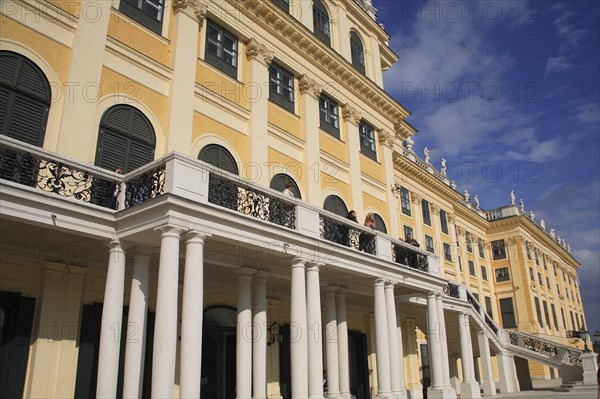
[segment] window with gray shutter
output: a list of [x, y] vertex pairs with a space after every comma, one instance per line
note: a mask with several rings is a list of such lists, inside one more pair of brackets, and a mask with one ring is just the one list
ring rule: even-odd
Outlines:
[[215, 144], [209, 144], [202, 149], [198, 155], [198, 159], [206, 162], [216, 167], [237, 175], [239, 174], [237, 164], [234, 158], [228, 150], [222, 146]]
[[116, 105], [105, 111], [100, 123], [95, 165], [113, 171], [119, 167], [126, 173], [136, 169], [154, 160], [154, 153], [156, 140], [154, 130], [149, 120], [137, 109], [128, 105]]
[[51, 91], [49, 83], [41, 69], [32, 61], [20, 54], [8, 51], [0, 51], [0, 133], [36, 146], [43, 146], [47, 118], [51, 99]]
[[376, 222], [376, 226], [375, 228], [376, 230], [387, 234], [387, 229], [384, 221], [380, 215], [376, 214], [374, 214], [374, 217]]
[[325, 199], [323, 208], [326, 210], [341, 216], [345, 218], [348, 214], [348, 210], [343, 200], [339, 197], [334, 195], [330, 195]]

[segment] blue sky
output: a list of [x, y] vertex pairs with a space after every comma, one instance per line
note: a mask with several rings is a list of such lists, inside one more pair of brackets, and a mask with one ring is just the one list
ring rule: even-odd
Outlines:
[[559, 236], [566, 239], [582, 266], [578, 272], [588, 327], [591, 333], [600, 328], [600, 14], [600, 2], [585, 0], [553, 1], [474, 0], [470, 1], [433, 0], [427, 1], [395, 0], [373, 0], [380, 21], [391, 36], [390, 45], [400, 59], [384, 76], [385, 89], [413, 113], [408, 120], [419, 131], [414, 137], [416, 153], [421, 154], [425, 145], [429, 149], [432, 163], [438, 166], [441, 158], [446, 158], [448, 175], [455, 180], [459, 191], [469, 190], [472, 199], [476, 193], [484, 210], [509, 204], [511, 190], [525, 202], [526, 211], [533, 210], [537, 221], [544, 218], [547, 229], [554, 227]]

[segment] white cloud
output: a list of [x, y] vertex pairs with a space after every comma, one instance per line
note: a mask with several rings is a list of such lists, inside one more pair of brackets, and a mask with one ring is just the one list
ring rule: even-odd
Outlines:
[[579, 104], [574, 114], [574, 119], [580, 123], [585, 124], [589, 123], [597, 125], [600, 123], [600, 103], [596, 102], [587, 103]]
[[546, 65], [545, 76], [546, 77], [554, 73], [562, 72], [563, 71], [568, 70], [574, 67], [574, 65], [568, 61], [565, 56], [559, 55], [561, 56], [552, 57], [548, 58]]

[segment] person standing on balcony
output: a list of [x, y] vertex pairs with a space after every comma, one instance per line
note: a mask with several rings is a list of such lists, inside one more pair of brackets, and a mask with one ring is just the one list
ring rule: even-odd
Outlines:
[[[117, 203], [118, 198], [120, 191], [121, 185], [119, 181], [112, 181], [108, 182], [105, 194], [106, 196], [106, 201], [105, 206], [111, 209], [116, 209], [118, 204]], [[114, 171], [114, 173], [119, 174], [123, 174], [123, 170], [121, 167], [117, 167]]]
[[285, 187], [282, 191], [283, 194], [290, 197], [295, 198], [294, 191], [293, 193], [294, 186], [292, 182], [288, 182]]
[[[363, 231], [359, 237], [359, 250], [366, 251], [372, 246], [370, 245], [374, 238], [374, 236], [369, 233]], [[372, 229], [376, 229], [376, 223], [375, 218], [373, 213], [368, 213], [365, 219], [364, 226]]]

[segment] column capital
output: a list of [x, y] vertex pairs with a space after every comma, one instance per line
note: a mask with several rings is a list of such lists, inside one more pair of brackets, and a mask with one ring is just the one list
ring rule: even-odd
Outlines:
[[388, 148], [391, 149], [393, 148], [395, 137], [395, 135], [387, 131], [382, 128], [378, 128], [380, 129], [376, 129], [378, 136], [379, 143]]
[[356, 126], [360, 123], [361, 118], [361, 114], [360, 113], [355, 107], [348, 103], [345, 103], [342, 108], [342, 113], [344, 121], [348, 121]]
[[255, 280], [266, 281], [271, 274], [269, 272], [263, 271], [258, 271], [253, 275], [253, 279]]
[[205, 239], [211, 236], [211, 234], [209, 234], [195, 230], [192, 229], [187, 232], [186, 237], [186, 242], [191, 243], [189, 242], [204, 243]]
[[389, 280], [384, 282], [385, 286], [386, 289], [391, 288], [393, 290], [394, 288], [398, 283], [394, 281]]
[[181, 234], [186, 230], [182, 227], [167, 224], [159, 227], [154, 230], [159, 230], [161, 233], [161, 237], [165, 237], [169, 236], [178, 238], [178, 240], [181, 236]]
[[251, 38], [246, 44], [246, 55], [249, 60], [257, 59], [258, 60], [265, 65], [268, 66], [270, 65], [274, 57], [274, 52], [265, 45], [263, 43], [259, 43], [255, 38]]
[[310, 271], [314, 272], [314, 271], [318, 272], [323, 265], [324, 267], [324, 264], [323, 263], [313, 262], [309, 262], [306, 264], [306, 268], [307, 272]]
[[430, 204], [431, 211], [434, 215], [438, 215], [440, 212], [440, 207], [438, 205], [431, 203]]
[[413, 203], [419, 206], [420, 206], [421, 202], [423, 198], [420, 194], [414, 191], [411, 191], [410, 194], [411, 199]]
[[234, 272], [238, 277], [239, 278], [248, 277], [246, 278], [251, 278], [257, 271], [254, 269], [246, 267], [242, 267], [234, 270]]
[[375, 280], [374, 285], [375, 287], [380, 286], [384, 286], [386, 282], [386, 280], [381, 277], [379, 277]]
[[334, 294], [338, 291], [338, 288], [339, 287], [330, 285], [331, 286], [326, 286], [323, 290], [327, 295], [327, 293]]
[[300, 267], [305, 268], [307, 263], [308, 263], [308, 260], [303, 258], [298, 257], [294, 257], [292, 261], [291, 267], [293, 268]]
[[454, 224], [456, 220], [455, 215], [451, 213], [447, 213], [448, 222], [452, 224]]
[[172, 4], [173, 10], [175, 14], [181, 11], [186, 11], [190, 6], [192, 12], [198, 20], [200, 26], [202, 26], [206, 16], [208, 10], [208, 6], [204, 3], [200, 1], [196, 0], [172, 0]]
[[345, 296], [348, 291], [349, 290], [345, 287], [339, 287], [336, 292], [336, 296]]
[[301, 95], [307, 94], [311, 95], [316, 99], [318, 99], [322, 91], [322, 88], [315, 80], [311, 78], [306, 74], [302, 74], [299, 79], [299, 89]]
[[435, 299], [435, 298], [437, 294], [437, 293], [433, 291], [431, 291], [427, 292], [427, 295], [426, 295], [428, 299], [431, 298]]

